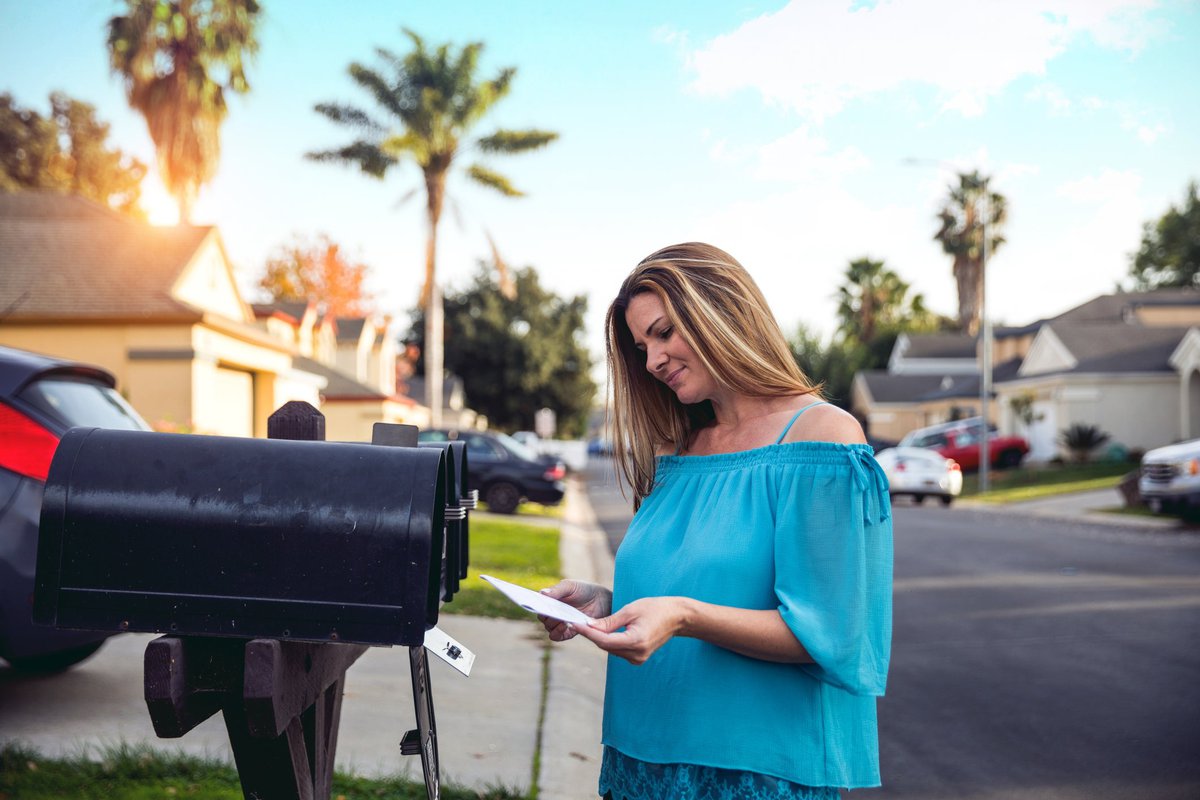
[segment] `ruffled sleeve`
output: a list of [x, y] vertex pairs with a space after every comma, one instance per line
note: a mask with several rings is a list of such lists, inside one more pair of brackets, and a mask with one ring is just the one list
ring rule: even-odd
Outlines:
[[848, 446], [843, 459], [809, 470], [785, 470], [782, 475], [775, 531], [775, 589], [782, 617], [815, 661], [800, 667], [820, 680], [857, 695], [883, 695], [890, 656], [892, 604], [892, 526], [886, 477], [866, 447]]

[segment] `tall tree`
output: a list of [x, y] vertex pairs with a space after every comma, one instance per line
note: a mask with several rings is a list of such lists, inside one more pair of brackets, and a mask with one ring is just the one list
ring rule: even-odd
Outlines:
[[844, 275], [844, 280], [837, 293], [839, 333], [865, 344], [872, 342], [880, 331], [899, 328], [929, 328], [937, 326], [936, 319], [926, 308], [922, 294], [908, 295], [912, 287], [882, 261], [860, 258], [850, 263]]
[[1191, 181], [1187, 188], [1187, 194], [1181, 207], [1170, 206], [1167, 212], [1155, 223], [1147, 222], [1144, 226], [1140, 249], [1131, 256], [1131, 274], [1139, 291], [1175, 287], [1200, 288], [1200, 200], [1196, 181]]
[[181, 222], [188, 223], [199, 189], [215, 176], [220, 154], [219, 129], [227, 114], [225, 92], [244, 93], [250, 89], [244, 72], [246, 61], [258, 51], [255, 30], [261, 10], [258, 0], [125, 0], [127, 13], [108, 20], [108, 41], [111, 69], [122, 78], [128, 101], [146, 120], [155, 147], [162, 180], [178, 203]]
[[371, 312], [373, 299], [363, 285], [369, 269], [366, 264], [354, 262], [346, 257], [340, 246], [323, 233], [311, 242], [299, 238], [281, 247], [268, 259], [259, 286], [268, 292], [274, 301], [289, 301], [306, 300], [323, 304], [327, 313], [337, 317], [359, 317]]
[[[555, 410], [559, 429], [567, 436], [583, 436], [597, 386], [591, 378], [592, 358], [583, 341], [587, 297], [562, 298], [542, 286], [533, 267], [513, 270], [517, 293], [510, 299], [502, 294], [493, 265], [481, 263], [479, 271], [466, 291], [448, 293], [445, 299], [445, 326], [456, 345], [447, 351], [446, 366], [463, 377], [467, 402], [498, 427], [510, 430], [533, 429], [535, 410], [545, 407]], [[418, 309], [409, 338], [418, 341], [426, 327]]]
[[57, 92], [50, 96], [51, 113], [44, 117], [34, 110], [19, 107], [8, 93], [0, 94], [0, 190], [47, 189], [81, 195], [119, 211], [140, 218], [144, 215], [139, 207], [140, 183], [147, 169], [141, 162], [108, 144], [109, 125], [97, 119], [92, 105]]
[[953, 259], [953, 273], [957, 284], [959, 326], [970, 335], [977, 334], [981, 316], [984, 274], [984, 234], [986, 230], [986, 255], [989, 260], [1005, 242], [1001, 232], [1006, 219], [1006, 198], [988, 188], [989, 177], [974, 171], [958, 175], [958, 185], [948, 187], [948, 196], [939, 214], [940, 227], [934, 238]]
[[[541, 148], [558, 137], [556, 133], [536, 129], [518, 130], [499, 129], [469, 141], [470, 131], [510, 89], [516, 68], [503, 68], [492, 80], [478, 80], [476, 75], [483, 42], [471, 43], [457, 50], [447, 43], [430, 50], [421, 37], [411, 30], [404, 29], [413, 49], [402, 57], [380, 47], [376, 50], [383, 64], [381, 72], [353, 62], [349, 68], [350, 75], [386, 115], [386, 121], [378, 121], [372, 114], [348, 104], [330, 103], [316, 105], [316, 110], [333, 121], [353, 128], [360, 138], [341, 148], [310, 153], [309, 158], [357, 165], [365, 174], [381, 179], [392, 166], [410, 160], [422, 171], [427, 226], [424, 281], [419, 300], [427, 328], [423, 340], [429, 344], [424, 356], [433, 424], [441, 424], [442, 303], [436, 280], [437, 234], [446, 194], [447, 177], [462, 153], [475, 149], [484, 155], [518, 153]], [[522, 195], [506, 177], [477, 161], [466, 167], [466, 175], [475, 182], [508, 196]]]

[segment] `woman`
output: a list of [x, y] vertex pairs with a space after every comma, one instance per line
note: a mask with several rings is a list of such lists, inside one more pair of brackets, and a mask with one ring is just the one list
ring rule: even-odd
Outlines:
[[613, 393], [615, 460], [633, 490], [636, 513], [616, 557], [614, 590], [568, 579], [545, 591], [596, 619], [580, 628], [542, 618], [552, 641], [583, 635], [610, 654], [607, 672], [600, 793], [615, 800], [770, 797], [794, 800], [833, 800], [839, 788], [879, 785], [875, 697], [883, 694], [889, 654], [891, 619], [891, 530], [887, 484], [855, 419], [825, 401], [796, 365], [763, 296], [744, 268], [728, 254], [707, 244], [691, 243], [664, 248], [644, 259], [624, 282], [607, 315], [607, 354]]

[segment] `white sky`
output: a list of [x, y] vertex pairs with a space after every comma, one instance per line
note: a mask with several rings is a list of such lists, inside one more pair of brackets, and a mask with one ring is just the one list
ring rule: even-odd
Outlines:
[[[421, 200], [397, 204], [420, 181], [415, 167], [405, 165], [380, 183], [344, 167], [307, 162], [302, 154], [350, 142], [351, 134], [314, 113], [314, 103], [336, 100], [371, 107], [345, 72], [351, 60], [375, 65], [374, 46], [406, 50], [400, 27], [411, 27], [432, 43], [485, 40], [484, 75], [509, 64], [519, 68], [513, 92], [479, 128], [537, 126], [563, 135], [547, 151], [488, 162], [530, 195], [510, 201], [456, 179], [450, 187], [458, 212], [448, 211], [441, 229], [439, 272], [451, 287], [464, 284], [488, 251], [486, 228], [510, 264], [531, 266], [558, 293], [590, 296], [588, 343], [599, 354], [603, 312], [621, 280], [640, 258], [662, 245], [693, 239], [709, 241], [736, 255], [762, 284], [786, 333], [802, 322], [827, 333], [833, 328], [835, 289], [848, 262], [863, 255], [883, 259], [943, 314], [957, 309], [949, 261], [932, 240], [938, 204], [956, 169], [982, 169], [1010, 202], [1006, 242], [991, 264], [990, 308], [996, 320], [1021, 325], [1108, 291], [1124, 279], [1144, 222], [1158, 218], [1200, 172], [1200, 3], [1184, 0], [916, 0], [772, 2], [543, 3], [267, 0], [260, 55], [249, 72], [252, 94], [231, 100], [219, 176], [202, 194], [195, 221], [219, 226], [244, 286], [252, 286], [270, 252], [297, 234], [326, 233], [370, 266], [383, 310], [401, 315], [414, 304], [421, 278], [424, 242]], [[110, 142], [154, 164], [144, 123], [128, 106], [107, 66], [103, 24], [120, 6], [100, 0], [0, 0], [0, 90], [44, 112], [55, 88], [92, 103], [112, 126]], [[166, 203], [161, 188], [146, 187], [151, 210]]]

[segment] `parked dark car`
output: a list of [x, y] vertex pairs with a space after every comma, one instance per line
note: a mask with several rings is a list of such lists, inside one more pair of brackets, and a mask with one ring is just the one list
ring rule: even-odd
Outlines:
[[101, 645], [108, 634], [53, 629], [34, 625], [31, 620], [39, 518], [45, 479], [60, 436], [73, 425], [116, 429], [149, 430], [145, 423], [115, 390], [115, 377], [101, 369], [0, 346], [0, 656], [16, 669], [34, 672], [51, 672], [64, 669], [92, 655]]
[[470, 488], [479, 491], [479, 496], [494, 513], [513, 514], [522, 499], [549, 505], [557, 504], [563, 499], [564, 491], [565, 465], [559, 460], [540, 457], [523, 445], [505, 434], [470, 430], [455, 430], [436, 429], [420, 431], [418, 438], [420, 443], [436, 443], [459, 439], [466, 443]]

